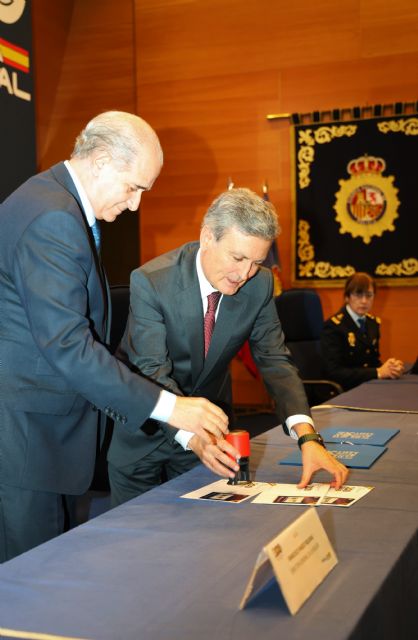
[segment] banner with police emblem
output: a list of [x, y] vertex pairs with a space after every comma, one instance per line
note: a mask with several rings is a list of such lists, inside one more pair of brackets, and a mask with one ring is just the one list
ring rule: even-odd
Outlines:
[[33, 92], [32, 49], [32, 29], [30, 0], [0, 0], [0, 130], [1, 154], [0, 202], [25, 180], [36, 172], [35, 127], [35, 118]]
[[418, 242], [417, 183], [415, 161], [418, 149], [418, 116], [414, 115], [395, 116], [298, 125], [294, 127], [294, 183], [295, 189], [293, 226], [292, 285], [337, 286], [355, 271], [366, 271], [383, 284], [400, 285], [418, 285]]

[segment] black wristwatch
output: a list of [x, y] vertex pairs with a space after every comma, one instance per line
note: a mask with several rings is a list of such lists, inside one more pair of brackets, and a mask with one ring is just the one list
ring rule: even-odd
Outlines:
[[322, 437], [319, 433], [315, 432], [311, 433], [309, 433], [302, 436], [298, 438], [298, 445], [300, 449], [303, 444], [308, 441], [315, 441], [325, 448], [325, 444]]

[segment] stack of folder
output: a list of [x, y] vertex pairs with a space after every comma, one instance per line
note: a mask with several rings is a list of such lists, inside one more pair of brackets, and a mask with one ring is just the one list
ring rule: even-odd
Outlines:
[[[366, 469], [371, 467], [383, 454], [387, 449], [386, 445], [400, 430], [395, 428], [370, 429], [362, 428], [333, 427], [320, 430], [320, 433], [326, 444], [328, 450], [347, 467], [352, 468]], [[280, 464], [295, 465], [302, 465], [300, 450], [294, 452], [279, 462]]]

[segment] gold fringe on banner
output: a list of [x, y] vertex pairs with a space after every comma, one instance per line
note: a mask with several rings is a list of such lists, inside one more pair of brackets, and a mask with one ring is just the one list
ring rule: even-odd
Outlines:
[[387, 104], [365, 105], [367, 106], [356, 106], [348, 108], [337, 108], [326, 110], [303, 113], [285, 113], [269, 114], [266, 116], [267, 120], [290, 120], [293, 125], [348, 120], [385, 116], [404, 115], [418, 112], [418, 101], [411, 101], [409, 102], [399, 102]]

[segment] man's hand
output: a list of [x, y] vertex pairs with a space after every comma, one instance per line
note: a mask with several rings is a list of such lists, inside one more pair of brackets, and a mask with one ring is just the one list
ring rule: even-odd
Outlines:
[[309, 484], [314, 473], [321, 469], [325, 469], [333, 476], [333, 480], [330, 484], [332, 488], [339, 489], [346, 482], [349, 472], [347, 468], [341, 463], [328, 451], [320, 444], [314, 441], [308, 441], [301, 445], [303, 470], [301, 479], [297, 488], [304, 488]]
[[208, 444], [212, 444], [211, 433], [217, 438], [221, 438], [224, 434], [228, 433], [228, 418], [224, 412], [218, 407], [206, 399], [177, 396], [175, 405], [172, 413], [168, 421], [169, 424], [177, 428], [192, 432], [199, 436], [202, 440]]
[[188, 445], [207, 467], [216, 474], [222, 477], [234, 478], [236, 474], [239, 470], [239, 466], [236, 461], [240, 456], [238, 451], [229, 443], [223, 438], [214, 440], [209, 444], [201, 439], [195, 434], [190, 440]]

